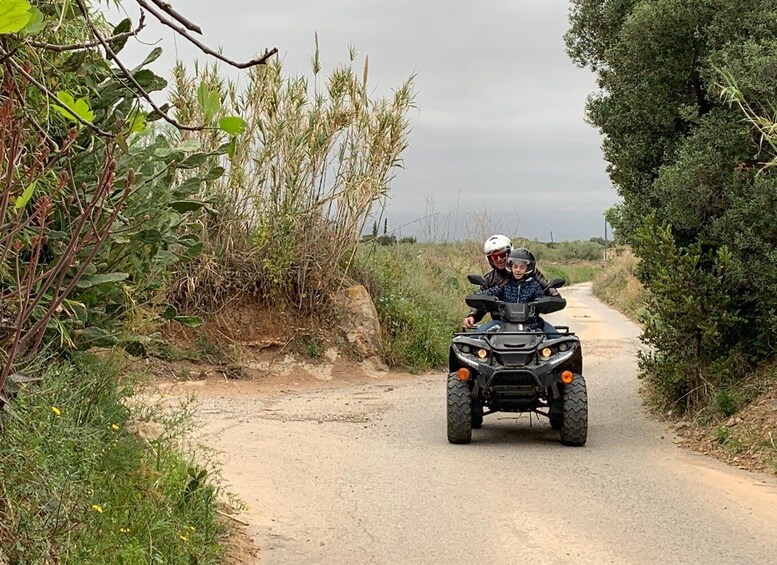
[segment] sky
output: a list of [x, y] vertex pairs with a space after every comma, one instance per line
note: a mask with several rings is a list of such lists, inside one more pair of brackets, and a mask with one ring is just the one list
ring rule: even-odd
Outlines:
[[[563, 35], [568, 28], [569, 2], [560, 0], [490, 0], [478, 3], [455, 0], [285, 0], [281, 3], [252, 0], [190, 0], [173, 2], [175, 8], [203, 29], [202, 41], [234, 60], [246, 61], [268, 48], [277, 47], [288, 75], [309, 74], [316, 32], [325, 71], [347, 62], [351, 45], [369, 58], [370, 82], [375, 96], [387, 95], [414, 73], [415, 107], [410, 113], [409, 147], [404, 154], [404, 167], [391, 183], [391, 196], [384, 213], [390, 233], [439, 240], [486, 237], [497, 232], [544, 241], [582, 239], [604, 235], [604, 211], [620, 200], [606, 173], [599, 132], [584, 121], [586, 97], [596, 90], [594, 74], [578, 67], [565, 54]], [[130, 62], [139, 61], [157, 44], [165, 53], [151, 67], [166, 79], [176, 57], [188, 62], [207, 59], [196, 48], [147, 16], [148, 25], [138, 41], [130, 40], [122, 55]], [[140, 11], [135, 2], [125, 1], [122, 9], [136, 22]], [[228, 70], [233, 77], [240, 71]]]

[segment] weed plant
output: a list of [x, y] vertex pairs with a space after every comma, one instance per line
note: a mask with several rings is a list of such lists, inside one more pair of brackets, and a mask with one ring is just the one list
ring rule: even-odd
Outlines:
[[[194, 466], [176, 446], [190, 421], [187, 409], [165, 414], [131, 398], [130, 383], [123, 383], [118, 370], [93, 356], [82, 356], [76, 362], [52, 367], [41, 384], [19, 389], [13, 400], [13, 416], [2, 412], [0, 479], [0, 563], [132, 564], [151, 563], [180, 564], [221, 563], [218, 541], [223, 528], [215, 519], [217, 486], [205, 470]], [[127, 421], [146, 419], [152, 416], [165, 428], [159, 439], [143, 440], [126, 431]]]

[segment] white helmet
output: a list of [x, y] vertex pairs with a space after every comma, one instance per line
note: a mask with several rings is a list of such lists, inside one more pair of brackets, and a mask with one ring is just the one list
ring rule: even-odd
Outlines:
[[494, 235], [488, 238], [484, 244], [484, 254], [487, 256], [499, 251], [510, 252], [512, 248], [512, 244], [510, 239], [503, 235]]

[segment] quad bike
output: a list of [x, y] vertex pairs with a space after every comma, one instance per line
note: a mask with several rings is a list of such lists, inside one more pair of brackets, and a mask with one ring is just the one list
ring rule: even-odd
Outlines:
[[[561, 296], [548, 296], [528, 304], [506, 303], [486, 295], [471, 295], [464, 299], [468, 305], [501, 320], [498, 330], [479, 333], [462, 331], [454, 334], [449, 354], [449, 372], [447, 380], [447, 432], [450, 443], [462, 444], [471, 442], [472, 430], [482, 427], [484, 416], [497, 412], [533, 412], [548, 418], [553, 429], [559, 430], [561, 441], [564, 445], [583, 446], [587, 439], [588, 406], [586, 385], [582, 372], [582, 353], [579, 339], [564, 326], [558, 326], [554, 334], [528, 328], [528, 323], [538, 315], [559, 311], [567, 305]], [[479, 275], [468, 275], [469, 282], [485, 286], [485, 281]], [[564, 285], [563, 279], [553, 279], [548, 287], [558, 288]]]

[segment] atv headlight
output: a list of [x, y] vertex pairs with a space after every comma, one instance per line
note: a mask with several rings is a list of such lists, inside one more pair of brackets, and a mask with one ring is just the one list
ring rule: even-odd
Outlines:
[[487, 357], [488, 353], [488, 351], [484, 349], [480, 349], [477, 351], [477, 355], [480, 359], [484, 359]]
[[463, 345], [461, 345], [461, 350], [463, 353], [467, 353], [467, 354], [471, 352], [471, 348], [469, 345], [465, 344]]
[[547, 348], [542, 349], [540, 353], [543, 358], [546, 359], [550, 358], [553, 354], [553, 352], [551, 348]]

